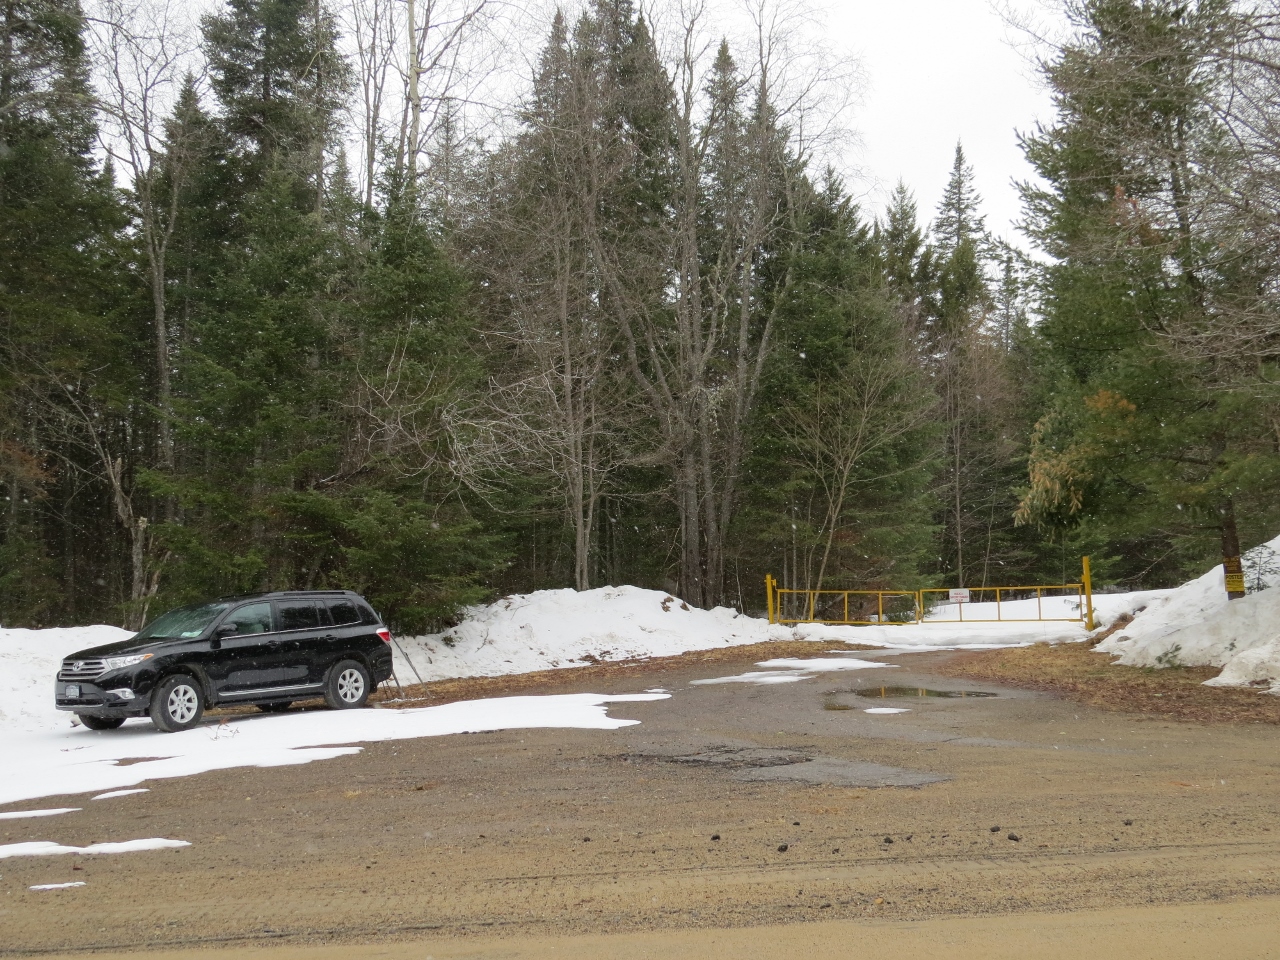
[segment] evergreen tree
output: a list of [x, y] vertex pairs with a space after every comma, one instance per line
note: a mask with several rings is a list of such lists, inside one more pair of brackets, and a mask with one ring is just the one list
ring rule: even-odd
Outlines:
[[0, 621], [51, 622], [112, 599], [123, 556], [111, 516], [112, 494], [101, 449], [121, 456], [122, 484], [129, 485], [133, 464], [118, 415], [127, 408], [136, 386], [127, 368], [127, 344], [118, 334], [114, 321], [128, 320], [133, 294], [116, 241], [125, 219], [109, 171], [99, 171], [92, 155], [94, 127], [83, 40], [84, 20], [76, 0], [15, 0], [0, 7], [0, 247], [6, 252], [0, 259], [0, 474], [6, 506], [0, 541]]
[[225, 14], [205, 16], [203, 25], [213, 89], [222, 108], [221, 123], [248, 186], [256, 186], [273, 163], [289, 163], [297, 178], [297, 189], [309, 191], [312, 206], [322, 204], [324, 189], [324, 155], [337, 134], [337, 114], [344, 102], [349, 69], [337, 49], [337, 34], [331, 13], [317, 0], [229, 0]]
[[932, 252], [926, 245], [923, 233], [919, 226], [917, 205], [911, 192], [903, 181], [899, 181], [895, 187], [885, 211], [884, 220], [876, 225], [876, 235], [880, 245], [880, 254], [883, 259], [886, 280], [891, 290], [904, 305], [917, 306], [921, 295], [920, 289], [923, 271], [927, 269], [926, 261], [932, 258]]
[[1221, 259], [1245, 264], [1251, 254], [1234, 248], [1230, 233], [1214, 235], [1211, 225], [1192, 216], [1200, 171], [1210, 171], [1221, 138], [1217, 120], [1206, 104], [1222, 37], [1230, 35], [1232, 7], [1224, 2], [1185, 3], [1088, 0], [1075, 9], [1080, 38], [1063, 48], [1046, 69], [1055, 93], [1057, 122], [1026, 140], [1026, 152], [1048, 186], [1025, 189], [1035, 239], [1056, 261], [1044, 269], [1045, 318], [1038, 328], [1052, 389], [1032, 441], [1030, 487], [1023, 498], [1021, 516], [1058, 530], [1099, 530], [1116, 552], [1111, 575], [1136, 583], [1176, 581], [1217, 553], [1239, 556], [1239, 540], [1259, 539], [1276, 524], [1274, 489], [1280, 463], [1268, 434], [1276, 409], [1254, 397], [1219, 388], [1210, 366], [1169, 352], [1160, 333], [1183, 318], [1212, 315], [1215, 300], [1228, 294], [1233, 272], [1218, 269]]
[[828, 174], [821, 191], [810, 194], [804, 207], [805, 240], [794, 252], [794, 278], [787, 304], [779, 318], [779, 342], [756, 424], [756, 447], [747, 471], [752, 478], [740, 534], [753, 564], [753, 580], [768, 572], [780, 573], [785, 586], [804, 588], [912, 588], [922, 585], [921, 568], [931, 549], [933, 500], [928, 490], [938, 442], [934, 400], [881, 258], [882, 241], [861, 218], [836, 178]]
[[941, 259], [950, 259], [966, 242], [980, 247], [986, 235], [985, 218], [979, 212], [982, 202], [973, 184], [974, 172], [964, 155], [962, 144], [958, 142], [950, 176], [938, 209], [938, 215], [933, 224], [933, 233]]

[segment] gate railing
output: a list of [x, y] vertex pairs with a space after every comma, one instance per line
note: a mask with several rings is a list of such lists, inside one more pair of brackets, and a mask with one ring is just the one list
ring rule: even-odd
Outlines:
[[[813, 623], [849, 625], [945, 623], [1048, 622], [1082, 622], [1089, 631], [1095, 628], [1089, 557], [1082, 558], [1082, 580], [1078, 583], [1044, 585], [977, 587], [964, 589], [929, 588], [913, 591], [889, 590], [817, 590], [782, 588], [771, 574], [765, 578], [769, 622], [778, 624]], [[948, 608], [954, 606], [954, 616], [950, 616]]]

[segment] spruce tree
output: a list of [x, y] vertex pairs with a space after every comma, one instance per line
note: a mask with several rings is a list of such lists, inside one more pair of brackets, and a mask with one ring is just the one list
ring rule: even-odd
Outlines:
[[299, 188], [309, 187], [311, 204], [318, 206], [324, 198], [324, 152], [337, 134], [337, 114], [344, 102], [349, 70], [337, 48], [335, 23], [325, 5], [314, 0], [229, 0], [225, 14], [205, 16], [203, 26], [213, 90], [222, 108], [221, 123], [250, 186], [258, 184], [272, 163], [289, 163], [298, 179]]
[[877, 224], [876, 234], [880, 244], [886, 279], [891, 291], [905, 304], [914, 304], [919, 298], [922, 260], [930, 254], [926, 247], [924, 237], [919, 225], [917, 205], [911, 192], [901, 179], [895, 187], [886, 208], [883, 221]]

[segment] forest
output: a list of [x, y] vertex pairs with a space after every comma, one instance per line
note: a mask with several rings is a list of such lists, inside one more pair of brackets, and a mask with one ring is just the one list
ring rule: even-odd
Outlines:
[[764, 575], [801, 588], [897, 588], [1075, 581], [1085, 553], [1102, 585], [1168, 587], [1280, 530], [1280, 4], [1274, 0], [1063, 0], [1059, 36], [1036, 37], [1038, 68], [1053, 94], [1052, 118], [1016, 135], [1039, 177], [1024, 186], [1021, 240], [989, 232], [961, 142], [939, 207], [921, 210], [908, 183], [877, 213], [841, 172], [840, 103], [852, 76], [808, 50], [784, 4], [755, 0], [732, 32], [703, 4], [589, 0], [540, 15], [488, 0], [220, 0], [198, 13], [172, 0], [2, 0], [0, 37], [0, 625], [140, 624], [174, 604], [263, 589], [339, 587], [362, 591], [398, 631], [446, 624], [461, 605], [535, 589], [629, 583], [668, 591], [697, 606], [762, 610]]

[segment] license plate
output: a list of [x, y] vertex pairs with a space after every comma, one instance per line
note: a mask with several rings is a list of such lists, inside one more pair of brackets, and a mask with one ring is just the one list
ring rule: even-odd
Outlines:
[[65, 696], [69, 698], [79, 698], [81, 691], [80, 685], [76, 684], [68, 684], [65, 689]]

